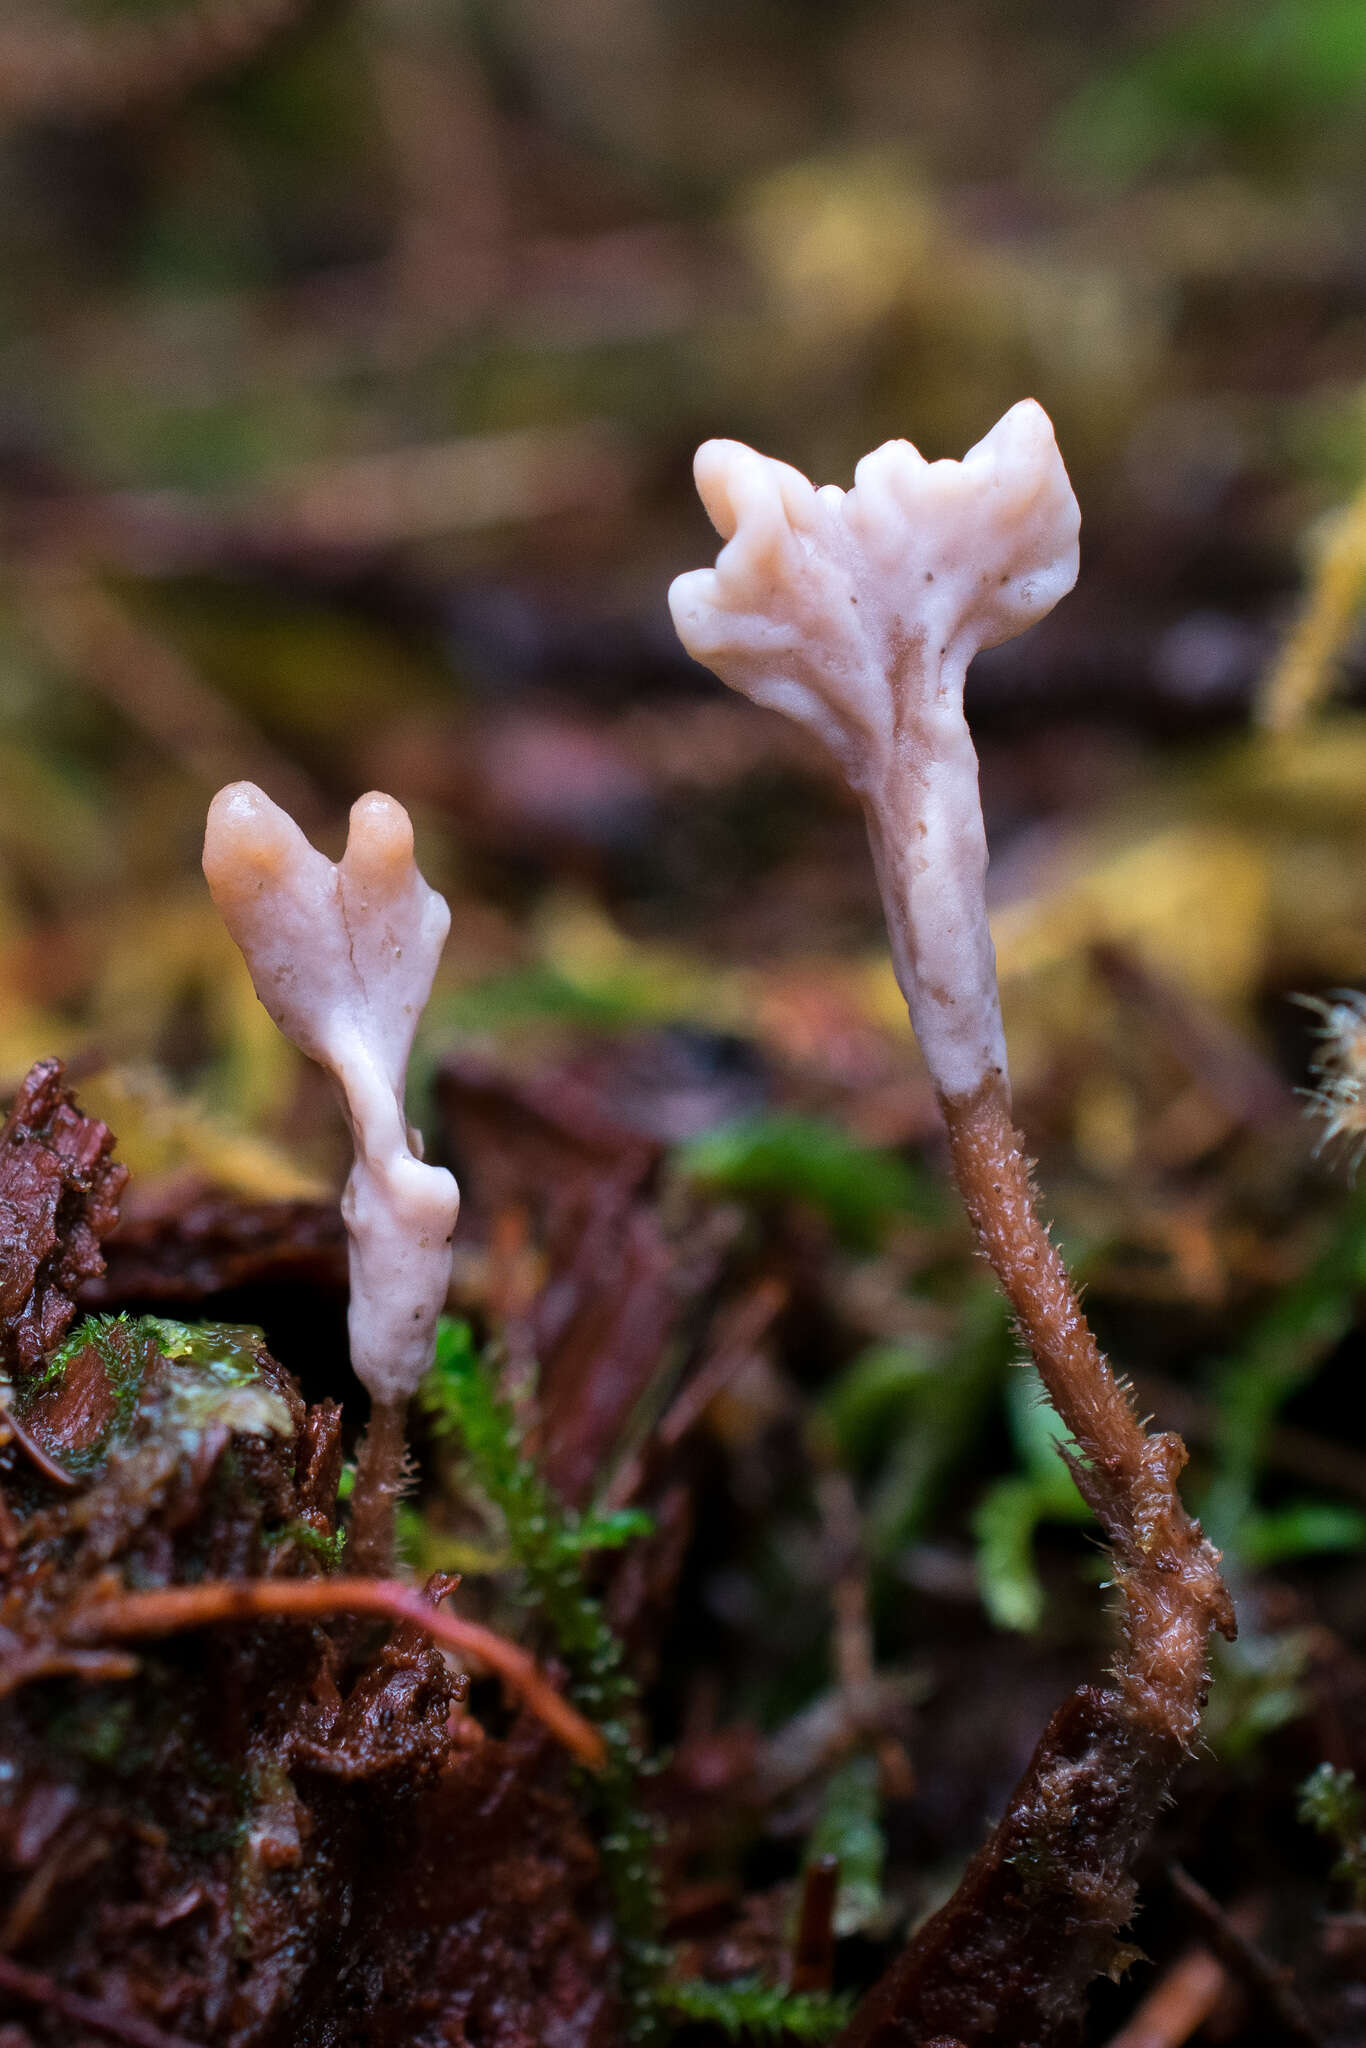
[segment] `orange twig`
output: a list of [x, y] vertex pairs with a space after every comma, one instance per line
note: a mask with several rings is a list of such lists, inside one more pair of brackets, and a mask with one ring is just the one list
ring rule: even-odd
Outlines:
[[484, 1626], [433, 1607], [419, 1592], [396, 1581], [347, 1576], [326, 1579], [216, 1581], [123, 1594], [89, 1603], [67, 1623], [66, 1634], [81, 1640], [132, 1640], [225, 1622], [271, 1618], [318, 1619], [335, 1614], [367, 1614], [416, 1626], [445, 1648], [476, 1657], [497, 1673], [577, 1760], [596, 1772], [606, 1763], [605, 1747], [600, 1732], [557, 1692], [526, 1651]]

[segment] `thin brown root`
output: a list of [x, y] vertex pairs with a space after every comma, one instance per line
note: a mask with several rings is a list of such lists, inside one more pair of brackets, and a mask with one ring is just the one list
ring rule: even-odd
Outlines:
[[396, 1508], [404, 1484], [406, 1448], [406, 1404], [399, 1400], [373, 1401], [370, 1420], [358, 1450], [347, 1557], [358, 1576], [385, 1578], [394, 1570], [396, 1550]]
[[[315, 1621], [333, 1615], [369, 1615], [417, 1627], [444, 1648], [479, 1659], [502, 1679], [524, 1704], [581, 1764], [594, 1771], [602, 1770], [607, 1756], [601, 1732], [559, 1694], [526, 1651], [488, 1628], [435, 1607], [415, 1589], [392, 1580], [346, 1576], [326, 1579], [213, 1581], [99, 1598], [81, 1608], [66, 1624], [67, 1634], [81, 1640], [134, 1640], [225, 1622], [283, 1618]], [[0, 1674], [0, 1691], [8, 1680]]]

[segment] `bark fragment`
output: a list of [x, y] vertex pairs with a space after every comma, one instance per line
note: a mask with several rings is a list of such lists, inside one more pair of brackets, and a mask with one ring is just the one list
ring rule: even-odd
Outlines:
[[83, 1116], [62, 1084], [62, 1062], [50, 1058], [36, 1064], [25, 1077], [0, 1133], [0, 1361], [11, 1374], [30, 1373], [64, 1335], [74, 1314], [77, 1291], [104, 1271], [101, 1242], [114, 1228], [127, 1170], [112, 1159], [113, 1135], [101, 1121]]

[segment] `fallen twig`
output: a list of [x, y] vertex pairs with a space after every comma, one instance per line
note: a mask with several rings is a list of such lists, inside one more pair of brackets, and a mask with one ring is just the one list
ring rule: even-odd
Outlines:
[[1240, 1981], [1275, 2017], [1285, 2038], [1305, 2048], [1316, 2048], [1321, 2039], [1291, 1981], [1290, 1973], [1264, 1953], [1255, 1940], [1263, 1914], [1248, 1902], [1226, 1909], [1178, 1863], [1169, 1864], [1166, 1876], [1174, 1894], [1194, 1920], [1208, 1946], [1235, 1980]]

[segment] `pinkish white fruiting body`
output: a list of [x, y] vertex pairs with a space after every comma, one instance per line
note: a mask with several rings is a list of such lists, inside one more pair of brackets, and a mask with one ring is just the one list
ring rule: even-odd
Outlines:
[[1035, 623], [1073, 586], [1078, 568], [1079, 512], [1046, 415], [1032, 400], [1019, 403], [960, 461], [927, 462], [908, 441], [890, 441], [857, 464], [853, 489], [815, 488], [798, 471], [731, 441], [706, 442], [695, 459], [698, 490], [724, 544], [714, 567], [679, 576], [668, 594], [675, 625], [687, 650], [734, 688], [806, 725], [831, 749], [864, 805], [898, 976], [924, 1056], [941, 1095], [962, 1098], [1005, 1070], [1006, 1060], [984, 891], [987, 854], [978, 790], [977, 759], [963, 713], [963, 681], [972, 656]]
[[410, 1050], [449, 928], [449, 909], [414, 865], [412, 825], [400, 804], [374, 792], [353, 805], [345, 854], [336, 865], [315, 849], [289, 816], [249, 782], [220, 790], [209, 811], [203, 866], [216, 906], [246, 961], [260, 1000], [284, 1034], [332, 1074], [341, 1092], [356, 1151], [342, 1206], [349, 1239], [350, 1289], [349, 1330], [353, 1368], [376, 1401], [399, 1401], [414, 1391], [432, 1361], [436, 1322], [446, 1300], [459, 1193], [451, 1173], [422, 1163], [420, 1138], [405, 1121], [404, 1090]]
[[[984, 887], [987, 856], [974, 751], [963, 716], [963, 680], [972, 655], [1042, 618], [1077, 576], [1079, 513], [1045, 414], [1030, 401], [1014, 408], [961, 462], [927, 463], [903, 441], [866, 456], [847, 495], [732, 443], [708, 443], [697, 455], [698, 489], [725, 543], [714, 568], [679, 577], [669, 597], [683, 643], [734, 688], [807, 724], [831, 749], [864, 805], [900, 984], [941, 1102], [953, 1169], [971, 1221], [1073, 1444], [1072, 1473], [1106, 1533], [1123, 1599], [1124, 1633], [1109, 1689], [1082, 1688], [1049, 1726], [994, 1838], [977, 1856], [957, 1894], [919, 1930], [841, 2037], [847, 2048], [881, 2048], [887, 2041], [1040, 2042], [1070, 2028], [1087, 1981], [1114, 1958], [1113, 1934], [1133, 1910], [1132, 1870], [1176, 1766], [1195, 1738], [1206, 1688], [1209, 1630], [1236, 1631], [1216, 1554], [1184, 1510], [1174, 1484], [1186, 1454], [1179, 1437], [1147, 1434], [1092, 1334], [1060, 1254], [1035, 1213], [1030, 1167], [1013, 1124]], [[1017, 1874], [1022, 1842], [1032, 1861], [1026, 1899]], [[1040, 1948], [1058, 1940], [1057, 1957], [1040, 1969]]]

